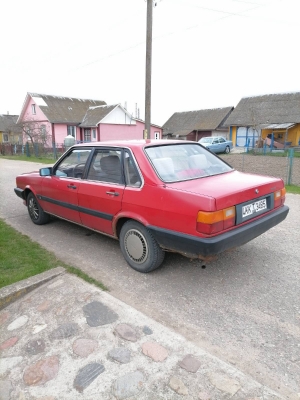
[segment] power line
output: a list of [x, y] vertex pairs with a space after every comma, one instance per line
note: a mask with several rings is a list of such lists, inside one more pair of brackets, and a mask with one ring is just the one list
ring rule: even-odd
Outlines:
[[[236, 2], [257, 5], [256, 7], [253, 7], [240, 12], [233, 12], [207, 7], [195, 5], [192, 5], [186, 2], [186, 0], [176, 0], [180, 2], [183, 2], [185, 7], [189, 6], [217, 13], [226, 14], [221, 17], [209, 22], [209, 24], [215, 23], [223, 19], [231, 17], [238, 17], [250, 19], [258, 19], [264, 21], [275, 21], [273, 19], [244, 15], [248, 12], [265, 6], [270, 6], [265, 4], [260, 4], [248, 1], [240, 0], [231, 0]], [[92, 65], [116, 56], [145, 44], [147, 40], [143, 40], [132, 45], [118, 51], [102, 57], [73, 69], [68, 70], [71, 71], [77, 71]], [[178, 33], [198, 28], [199, 26], [201, 27], [205, 24], [202, 22], [199, 24], [193, 25], [180, 29], [153, 37], [153, 41], [155, 41], [165, 37], [174, 35]], [[288, 21], [276, 21], [275, 22], [287, 24], [291, 23]], [[277, 0], [277, 2], [281, 2], [284, 0]], [[123, 22], [128, 19], [127, 17]]]

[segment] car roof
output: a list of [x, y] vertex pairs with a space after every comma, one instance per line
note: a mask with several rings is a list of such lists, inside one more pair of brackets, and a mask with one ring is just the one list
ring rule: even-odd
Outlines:
[[139, 140], [116, 140], [96, 142], [92, 142], [77, 144], [72, 147], [93, 147], [98, 146], [105, 147], [109, 146], [110, 147], [125, 147], [132, 148], [154, 146], [162, 144], [162, 145], [181, 144], [185, 144], [189, 143], [196, 144], [198, 143], [194, 141], [179, 140], [161, 139], [143, 139]]

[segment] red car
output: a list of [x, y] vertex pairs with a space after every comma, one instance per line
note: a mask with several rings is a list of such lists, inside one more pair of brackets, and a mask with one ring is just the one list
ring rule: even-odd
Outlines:
[[119, 240], [124, 258], [131, 267], [140, 272], [149, 272], [160, 266], [164, 258], [164, 251], [176, 252], [191, 258], [198, 258], [205, 261], [228, 249], [242, 245], [265, 232], [285, 219], [290, 209], [284, 205], [285, 197], [285, 188], [281, 179], [238, 172], [218, 157], [195, 142], [163, 140], [143, 140], [137, 141], [94, 142], [72, 146], [52, 167], [42, 168], [37, 172], [19, 175], [16, 179], [15, 193], [25, 202], [32, 222], [39, 225], [48, 222], [51, 215], [76, 223]]

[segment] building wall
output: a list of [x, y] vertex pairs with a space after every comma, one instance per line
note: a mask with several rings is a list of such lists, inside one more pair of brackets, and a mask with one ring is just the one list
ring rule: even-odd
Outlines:
[[237, 127], [235, 126], [233, 126], [230, 128], [232, 133], [231, 134], [231, 139], [229, 140], [232, 140], [233, 144], [233, 146], [236, 146], [236, 141]]
[[278, 129], [274, 130], [268, 129], [270, 130], [262, 130], [262, 139], [266, 138], [268, 134], [270, 134], [274, 133], [274, 138], [275, 142], [277, 140], [282, 141], [291, 142], [291, 146], [299, 146], [300, 144], [300, 124], [296, 124], [295, 126], [289, 129], [288, 128], [287, 134], [286, 136], [286, 131], [285, 129], [279, 130]]
[[221, 136], [225, 138], [227, 140], [229, 140], [229, 131], [228, 129], [226, 130], [216, 130], [211, 132], [211, 136]]
[[[26, 121], [44, 121], [42, 122], [48, 121], [45, 115], [40, 108], [34, 101], [31, 97], [30, 99], [27, 106], [24, 111], [24, 115], [23, 120]], [[35, 104], [35, 109], [36, 113], [34, 115], [32, 112], [32, 105]]]
[[122, 108], [118, 107], [116, 107], [112, 112], [107, 115], [101, 122], [101, 123], [106, 124], [123, 124], [136, 125], [136, 120], [124, 112]]
[[[45, 125], [46, 132], [48, 137], [48, 143], [46, 143], [50, 146], [52, 142], [52, 127], [44, 113], [42, 111], [32, 98], [30, 98], [26, 108], [25, 108], [22, 120], [24, 122], [28, 122], [29, 125], [31, 121], [32, 123], [36, 123], [40, 126], [41, 125]], [[27, 135], [23, 132], [23, 143], [27, 143], [28, 139]], [[35, 106], [35, 115], [32, 111], [32, 107], [33, 103]]]
[[[291, 146], [299, 146], [300, 144], [300, 124], [296, 124], [294, 127], [289, 129], [286, 141], [291, 142]], [[285, 129], [281, 130], [276, 130], [272, 131], [271, 129], [267, 130], [268, 129], [264, 129], [261, 131], [261, 135], [262, 139], [266, 138], [268, 134], [272, 134], [273, 131], [274, 133], [274, 139], [276, 140], [280, 134], [284, 137], [282, 138], [278, 138], [282, 141], [286, 140], [285, 139], [285, 134], [286, 130]], [[233, 145], [236, 146], [237, 131], [237, 127], [236, 126], [232, 126], [231, 128]]]
[[[145, 128], [144, 122], [136, 121], [136, 125], [132, 125], [100, 124], [100, 141], [115, 140], [124, 140], [143, 139], [143, 132]], [[159, 138], [162, 138], [162, 129], [151, 126], [150, 138], [155, 140], [155, 132], [159, 132]]]

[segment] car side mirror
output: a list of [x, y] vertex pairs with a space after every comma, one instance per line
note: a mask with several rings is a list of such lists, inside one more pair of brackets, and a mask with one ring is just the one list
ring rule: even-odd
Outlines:
[[48, 167], [46, 168], [42, 168], [39, 170], [40, 176], [51, 176], [52, 174], [52, 167]]

